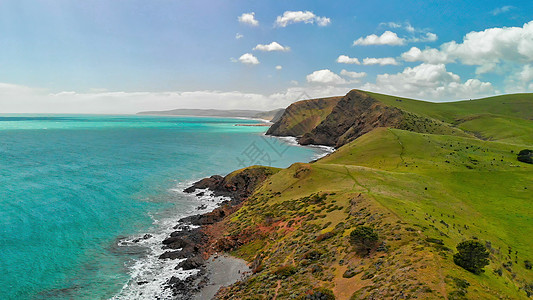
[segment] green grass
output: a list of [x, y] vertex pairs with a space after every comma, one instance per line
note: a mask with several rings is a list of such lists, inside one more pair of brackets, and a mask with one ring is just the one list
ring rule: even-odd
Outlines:
[[[468, 280], [467, 297], [474, 299], [527, 299], [522, 287], [527, 283], [533, 283], [533, 271], [525, 269], [524, 260], [533, 261], [533, 202], [533, 165], [519, 162], [516, 155], [520, 150], [533, 147], [533, 94], [519, 94], [452, 103], [431, 103], [372, 93], [376, 99], [414, 114], [437, 120], [433, 134], [386, 128], [378, 128], [341, 147], [335, 152], [313, 163], [297, 163], [286, 169], [271, 169], [272, 174], [230, 219], [228, 234], [237, 236], [245, 232], [255, 232], [250, 241], [231, 253], [251, 261], [261, 256], [263, 269], [241, 285], [230, 287], [229, 297], [264, 299], [297, 297], [319, 287], [331, 289], [339, 299], [363, 297], [386, 298], [401, 290], [414, 297], [425, 299], [445, 298], [458, 289], [451, 277]], [[455, 265], [452, 259], [456, 244], [467, 239], [477, 239], [492, 246], [491, 262], [482, 275], [474, 275]], [[390, 249], [385, 253], [374, 252], [370, 257], [357, 256], [347, 238], [356, 225], [371, 225]], [[295, 273], [281, 280], [273, 272], [282, 265], [295, 266]], [[342, 278], [347, 268], [359, 268], [363, 270], [352, 278]], [[304, 256], [311, 251], [319, 251], [321, 256], [311, 261]], [[318, 236], [331, 231], [331, 238], [317, 241]], [[426, 238], [442, 240], [444, 245], [431, 244]], [[512, 263], [508, 271], [502, 264]], [[363, 278], [365, 274], [375, 274], [372, 278]], [[501, 277], [493, 271], [502, 269]], [[414, 120], [412, 126], [422, 126]]]
[[439, 103], [435, 103], [375, 93], [367, 92], [371, 96], [384, 103], [404, 110], [429, 117], [444, 122], [453, 124], [459, 128], [469, 132], [476, 133], [480, 137], [491, 140], [499, 140], [512, 143], [533, 145], [533, 93], [505, 95], [473, 100]]

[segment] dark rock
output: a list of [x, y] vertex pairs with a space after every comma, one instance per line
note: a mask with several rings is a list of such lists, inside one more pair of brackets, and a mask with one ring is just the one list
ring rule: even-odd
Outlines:
[[192, 193], [196, 191], [196, 189], [206, 189], [215, 190], [219, 187], [222, 182], [224, 178], [222, 176], [218, 175], [213, 175], [212, 177], [206, 178], [194, 183], [192, 186], [185, 189], [184, 192], [188, 193]]
[[195, 256], [179, 263], [175, 269], [177, 270], [181, 268], [184, 270], [198, 269], [199, 268], [203, 265], [205, 261], [199, 256]]

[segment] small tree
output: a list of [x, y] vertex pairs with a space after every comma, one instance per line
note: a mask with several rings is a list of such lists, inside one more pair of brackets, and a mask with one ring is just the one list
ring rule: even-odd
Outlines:
[[351, 243], [357, 247], [359, 251], [363, 252], [364, 254], [368, 254], [370, 251], [376, 244], [378, 240], [378, 234], [374, 232], [373, 228], [366, 226], [357, 226], [350, 234], [350, 239]]
[[455, 264], [475, 274], [480, 274], [485, 271], [482, 269], [489, 264], [489, 253], [486, 247], [481, 243], [477, 241], [473, 240], [466, 241], [460, 242], [457, 246], [458, 253], [454, 254], [453, 259]]

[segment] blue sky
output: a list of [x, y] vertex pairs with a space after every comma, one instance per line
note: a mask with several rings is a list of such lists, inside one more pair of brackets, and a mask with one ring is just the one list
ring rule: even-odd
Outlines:
[[298, 1], [282, 1], [94, 0], [90, 1], [66, 0], [0, 0], [0, 112], [58, 112], [131, 113], [144, 109], [201, 108], [236, 108], [267, 109], [286, 106], [305, 92], [312, 97], [341, 95], [353, 88], [357, 88], [435, 101], [446, 101], [515, 92], [533, 92], [533, 1]]

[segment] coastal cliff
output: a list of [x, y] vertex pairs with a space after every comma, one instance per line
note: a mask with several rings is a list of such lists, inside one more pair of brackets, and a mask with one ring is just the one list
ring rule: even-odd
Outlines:
[[267, 131], [267, 135], [282, 136], [298, 136], [300, 145], [308, 145], [312, 144], [339, 147], [346, 144], [378, 127], [385, 127], [403, 129], [421, 133], [448, 134], [463, 136], [468, 136], [464, 132], [440, 121], [387, 104], [378, 100], [366, 92], [352, 89], [346, 96], [338, 97], [306, 100], [295, 103], [288, 107], [282, 118]]
[[[523, 237], [532, 235], [530, 203], [533, 178], [533, 165], [520, 160], [520, 150], [533, 146], [533, 122], [521, 108], [533, 109], [533, 95], [488, 98], [471, 102], [440, 105], [402, 98], [372, 94], [355, 90], [342, 97], [317, 99], [293, 103], [270, 131], [273, 135], [296, 135], [302, 143], [332, 145], [338, 148], [334, 153], [311, 163], [296, 163], [285, 169], [254, 166], [236, 171], [224, 177], [214, 176], [201, 180], [185, 191], [193, 193], [206, 188], [231, 199], [210, 213], [182, 219], [186, 223], [200, 226], [189, 244], [174, 238], [185, 233], [176, 233], [163, 243], [171, 249], [168, 254], [186, 258], [195, 265], [196, 257], [224, 252], [247, 261], [252, 272], [245, 279], [219, 291], [215, 299], [459, 299], [526, 299], [533, 294], [533, 274], [531, 268], [533, 243]], [[473, 273], [454, 263], [455, 247], [464, 240], [477, 241], [487, 249], [489, 260], [482, 275]], [[503, 120], [508, 126], [495, 128], [480, 120]], [[361, 231], [367, 232], [366, 240], [358, 238]], [[491, 110], [502, 114], [487, 114], [487, 106]]]

